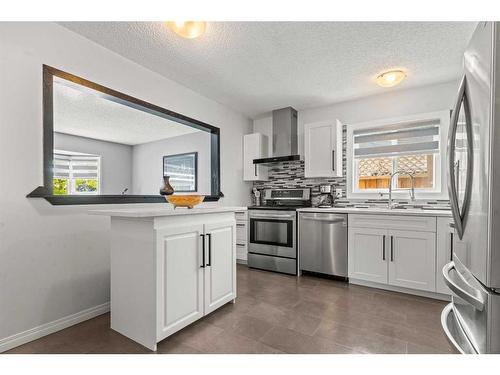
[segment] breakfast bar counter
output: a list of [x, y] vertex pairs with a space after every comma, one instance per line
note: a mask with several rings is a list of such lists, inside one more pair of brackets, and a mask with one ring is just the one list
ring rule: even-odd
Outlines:
[[139, 208], [95, 210], [89, 213], [99, 215], [107, 215], [111, 217], [111, 328], [152, 350], [156, 350], [158, 342], [229, 302], [234, 302], [236, 297], [236, 227], [235, 212], [247, 210], [243, 207], [181, 208]]

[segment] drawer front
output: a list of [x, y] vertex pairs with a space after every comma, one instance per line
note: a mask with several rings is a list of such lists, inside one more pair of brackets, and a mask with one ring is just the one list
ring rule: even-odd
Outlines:
[[242, 224], [238, 223], [236, 225], [236, 242], [239, 244], [246, 244], [247, 242], [247, 231], [246, 224]]
[[379, 214], [350, 214], [348, 219], [350, 227], [371, 228], [387, 229], [406, 230], [430, 232], [436, 232], [436, 217], [414, 216], [391, 215]]
[[263, 255], [250, 253], [248, 255], [248, 267], [254, 268], [296, 275], [297, 271], [296, 267], [297, 267], [296, 259], [283, 258]]
[[238, 260], [244, 260], [246, 261], [248, 256], [247, 247], [246, 245], [238, 244], [236, 246], [236, 256]]
[[245, 211], [241, 211], [239, 212], [235, 212], [235, 215], [236, 221], [247, 221], [247, 212]]

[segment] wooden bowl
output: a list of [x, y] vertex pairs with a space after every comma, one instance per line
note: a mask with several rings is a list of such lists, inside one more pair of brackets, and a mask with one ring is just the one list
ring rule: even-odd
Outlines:
[[188, 207], [186, 208], [191, 209], [195, 206], [203, 202], [203, 201], [205, 197], [202, 195], [167, 195], [169, 196], [165, 196], [166, 200], [174, 206], [174, 209], [178, 207]]

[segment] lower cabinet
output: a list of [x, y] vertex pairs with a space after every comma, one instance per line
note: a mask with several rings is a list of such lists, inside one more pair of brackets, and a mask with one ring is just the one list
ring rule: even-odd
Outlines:
[[168, 336], [234, 299], [236, 295], [235, 244], [235, 221], [221, 221], [204, 224], [169, 227], [157, 231], [158, 257], [157, 261], [158, 269], [158, 290], [157, 335], [159, 340]]
[[152, 216], [153, 217], [111, 217], [111, 328], [116, 331], [152, 350], [156, 350], [158, 342], [162, 340], [236, 298], [236, 223], [234, 211], [224, 211], [223, 212]]
[[166, 337], [202, 317], [205, 309], [203, 256], [202, 244], [205, 226], [201, 225], [191, 225], [162, 229], [157, 232], [158, 242], [158, 317], [157, 331], [158, 337]]
[[236, 255], [237, 261], [241, 262], [246, 264], [248, 257], [248, 225], [247, 212], [245, 211], [235, 212], [236, 220]]
[[387, 257], [388, 267], [388, 284], [391, 285], [415, 289], [430, 291], [435, 291], [435, 280], [436, 256], [435, 233], [427, 232], [420, 232], [400, 231], [388, 230], [389, 252]]
[[230, 222], [217, 222], [204, 225], [208, 244], [208, 256], [206, 266], [204, 269], [204, 313], [208, 314], [221, 306], [234, 299], [235, 295], [236, 275], [235, 266], [236, 262], [234, 250], [235, 246], [235, 240], [234, 225]]
[[387, 283], [387, 264], [385, 252], [387, 231], [383, 229], [361, 228], [348, 228], [348, 271], [349, 277], [357, 279], [381, 283]]
[[[383, 228], [349, 227], [348, 244], [349, 252], [348, 266], [349, 272], [349, 278], [408, 288], [435, 292], [436, 285], [436, 233], [432, 232], [417, 231]], [[377, 223], [377, 218], [373, 216], [373, 222]]]

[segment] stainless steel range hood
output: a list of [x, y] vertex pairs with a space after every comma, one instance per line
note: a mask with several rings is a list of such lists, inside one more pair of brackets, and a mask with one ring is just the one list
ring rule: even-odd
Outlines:
[[273, 135], [272, 140], [272, 157], [258, 159], [254, 159], [252, 163], [261, 165], [272, 164], [280, 162], [299, 160], [297, 138], [297, 112], [292, 106], [272, 111], [272, 131]]

